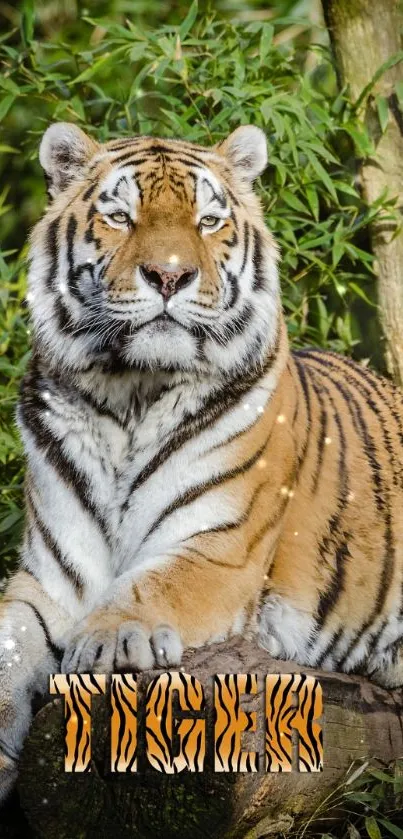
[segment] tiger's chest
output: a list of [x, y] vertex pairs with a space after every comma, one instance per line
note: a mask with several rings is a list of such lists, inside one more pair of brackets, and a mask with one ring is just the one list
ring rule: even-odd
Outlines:
[[[198, 481], [198, 475], [204, 473], [201, 460], [214, 442], [214, 432], [201, 439], [199, 435], [192, 435], [189, 430], [197, 415], [199, 394], [174, 387], [172, 391], [165, 393], [138, 416], [133, 415], [127, 423], [120, 423], [108, 414], [103, 414], [83, 401], [76, 404], [74, 411], [65, 408], [65, 424], [63, 445], [90, 482], [93, 501], [99, 506], [109, 537], [112, 564], [120, 572], [133, 563], [147, 557], [149, 537], [157, 529], [159, 520], [165, 517]], [[175, 535], [165, 529], [156, 547], [154, 538], [152, 552], [167, 550], [175, 540]], [[218, 469], [221, 457], [218, 449], [213, 459]]]

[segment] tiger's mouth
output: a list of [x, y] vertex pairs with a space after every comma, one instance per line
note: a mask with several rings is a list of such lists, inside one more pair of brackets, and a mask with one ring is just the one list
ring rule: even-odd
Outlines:
[[157, 315], [151, 320], [147, 323], [142, 326], [155, 326], [160, 329], [166, 327], [168, 323], [180, 325], [177, 320], [173, 317], [165, 310], [161, 314]]
[[180, 323], [165, 310], [143, 323], [133, 326], [133, 319], [130, 318], [117, 322], [115, 329], [106, 329], [104, 333], [100, 335], [96, 350], [100, 353], [110, 352], [115, 353], [120, 353], [125, 350], [133, 337], [140, 333], [148, 327], [157, 332], [161, 332], [167, 329], [170, 325], [180, 327]]
[[174, 320], [170, 314], [165, 310], [164, 311], [164, 312], [158, 315], [154, 318], [152, 322], [161, 321]]

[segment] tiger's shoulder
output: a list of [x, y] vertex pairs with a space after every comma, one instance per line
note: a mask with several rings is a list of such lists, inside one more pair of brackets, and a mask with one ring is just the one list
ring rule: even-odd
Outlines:
[[367, 449], [374, 445], [381, 447], [387, 451], [392, 461], [394, 457], [401, 460], [403, 456], [403, 394], [401, 389], [389, 379], [377, 373], [368, 367], [336, 352], [314, 348], [296, 349], [291, 354], [294, 374], [306, 405], [307, 412], [312, 421], [319, 418], [319, 425], [323, 425], [323, 413], [332, 414], [338, 427], [338, 434], [347, 446], [351, 430], [360, 438]]
[[305, 347], [292, 350], [290, 354], [298, 368], [302, 364], [306, 370], [322, 372], [323, 377], [327, 375], [330, 381], [332, 377], [344, 377], [346, 383], [353, 387], [357, 384], [363, 384], [369, 389], [373, 388], [375, 392], [380, 392], [388, 393], [392, 396], [403, 406], [403, 393], [400, 387], [390, 379], [363, 363], [331, 350], [314, 347]]

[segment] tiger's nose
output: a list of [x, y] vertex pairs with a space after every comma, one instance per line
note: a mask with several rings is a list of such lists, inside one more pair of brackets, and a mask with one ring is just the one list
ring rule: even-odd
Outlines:
[[149, 285], [155, 289], [166, 299], [170, 297], [178, 291], [191, 283], [197, 277], [198, 271], [196, 268], [179, 266], [175, 268], [168, 266], [156, 264], [148, 264], [146, 265], [140, 265], [140, 272], [143, 278]]

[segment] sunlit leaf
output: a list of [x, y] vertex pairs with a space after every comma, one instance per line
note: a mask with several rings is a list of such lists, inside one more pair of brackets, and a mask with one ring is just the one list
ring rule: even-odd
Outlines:
[[198, 10], [198, 0], [193, 0], [189, 10], [185, 18], [179, 28], [179, 36], [180, 40], [184, 40], [191, 29], [196, 19]]
[[375, 101], [380, 125], [382, 133], [385, 133], [389, 120], [389, 106], [387, 98], [378, 94]]

